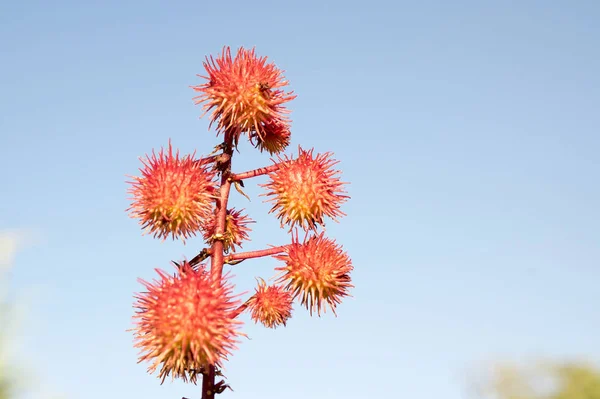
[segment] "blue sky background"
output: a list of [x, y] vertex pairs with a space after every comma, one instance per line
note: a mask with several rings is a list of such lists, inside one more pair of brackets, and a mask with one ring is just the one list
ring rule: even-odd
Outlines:
[[[223, 398], [466, 398], [468, 375], [485, 361], [584, 356], [599, 361], [600, 193], [600, 3], [593, 1], [534, 1], [506, 2], [454, 1], [228, 1], [112, 1], [4, 1], [0, 7], [0, 175], [1, 187], [0, 228], [32, 229], [41, 239], [16, 256], [11, 282], [14, 293], [31, 295], [28, 317], [22, 336], [21, 361], [39, 376], [29, 382], [70, 398], [198, 398], [200, 388], [175, 382], [161, 385], [137, 361], [130, 334], [133, 294], [141, 289], [136, 278], [154, 278], [153, 267], [168, 268], [171, 259], [191, 258], [202, 246], [201, 240], [161, 243], [141, 234], [136, 221], [127, 217], [126, 174], [137, 174], [138, 157], [167, 144], [169, 137], [182, 152], [208, 153], [218, 141], [192, 100], [205, 55], [220, 53], [222, 45], [253, 47], [283, 68], [298, 98], [290, 105], [293, 121], [293, 152], [298, 145], [336, 153], [351, 196], [340, 224], [328, 223], [328, 234], [342, 243], [355, 262], [353, 297], [339, 307], [338, 317], [311, 318], [299, 306], [286, 329], [266, 330], [245, 319], [248, 336], [227, 365], [226, 374], [235, 391]], [[261, 189], [247, 181], [251, 202], [234, 193], [231, 204], [245, 208], [257, 222], [248, 250], [289, 241], [260, 197]], [[277, 263], [271, 260], [246, 261], [234, 269], [237, 291], [252, 290], [255, 276], [270, 277]], [[236, 171], [268, 165], [269, 157], [244, 144], [233, 162]]]

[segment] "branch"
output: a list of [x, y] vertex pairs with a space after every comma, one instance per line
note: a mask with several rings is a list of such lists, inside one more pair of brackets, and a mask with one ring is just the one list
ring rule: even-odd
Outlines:
[[200, 253], [193, 258], [188, 262], [190, 266], [194, 267], [195, 266], [199, 264], [209, 257], [210, 257], [211, 254], [211, 250], [207, 248], [203, 248]]
[[255, 177], [269, 173], [275, 171], [279, 168], [279, 164], [275, 164], [273, 165], [256, 169], [240, 173], [235, 174], [231, 174], [229, 179], [232, 181], [238, 181], [249, 178]]
[[232, 261], [249, 259], [273, 255], [281, 253], [285, 251], [287, 245], [282, 245], [284, 246], [279, 246], [267, 249], [237, 253], [232, 254], [225, 257], [224, 262], [228, 263]]
[[220, 155], [214, 155], [210, 156], [204, 157], [196, 160], [194, 161], [200, 165], [204, 165], [213, 162], [215, 162], [219, 156]]
[[237, 317], [247, 309], [248, 305], [247, 301], [241, 305], [233, 312], [232, 317], [232, 318], [236, 318]]

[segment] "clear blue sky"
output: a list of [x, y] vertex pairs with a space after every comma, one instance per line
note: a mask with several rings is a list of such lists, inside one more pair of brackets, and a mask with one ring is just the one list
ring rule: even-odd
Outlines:
[[[244, 318], [249, 336], [228, 363], [226, 373], [235, 391], [223, 398], [460, 398], [465, 396], [467, 373], [483, 361], [543, 356], [599, 358], [600, 198], [600, 4], [596, 1], [532, 1], [510, 2], [451, 1], [178, 1], [21, 1], [3, 2], [0, 8], [0, 228], [21, 228], [39, 231], [40, 241], [16, 255], [12, 281], [14, 291], [33, 292], [22, 360], [57, 392], [72, 398], [199, 398], [199, 388], [176, 383], [162, 385], [137, 362], [130, 332], [133, 294], [141, 289], [136, 278], [154, 278], [153, 267], [168, 268], [170, 259], [192, 258], [202, 245], [201, 240], [161, 243], [141, 234], [136, 221], [127, 217], [126, 174], [137, 174], [138, 157], [171, 141], [183, 151], [208, 152], [218, 141], [192, 100], [205, 55], [217, 54], [224, 45], [253, 47], [283, 68], [298, 97], [292, 104], [293, 150], [298, 145], [336, 153], [352, 198], [340, 224], [328, 223], [328, 234], [342, 243], [355, 262], [353, 298], [340, 305], [338, 317], [311, 318], [299, 307], [286, 329], [266, 330]], [[258, 195], [263, 191], [248, 181], [252, 203], [234, 194], [232, 202], [258, 220], [248, 250], [289, 240]], [[237, 291], [252, 290], [255, 276], [270, 277], [276, 261], [247, 261], [234, 269]], [[243, 144], [233, 166], [238, 171], [266, 165], [269, 157]]]

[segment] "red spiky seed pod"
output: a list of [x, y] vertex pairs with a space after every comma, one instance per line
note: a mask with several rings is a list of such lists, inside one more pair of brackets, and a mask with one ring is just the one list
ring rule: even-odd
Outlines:
[[180, 157], [178, 150], [174, 155], [170, 140], [168, 151], [161, 149], [157, 156], [153, 150], [152, 155], [142, 159], [141, 177], [131, 177], [135, 180], [128, 182], [131, 186], [128, 191], [132, 196], [131, 206], [126, 210], [130, 212], [130, 217], [139, 219], [142, 228], [153, 235], [164, 240], [170, 235], [174, 239], [181, 239], [185, 244], [185, 239], [195, 235], [201, 229], [203, 221], [211, 215], [215, 193], [214, 181], [215, 173], [193, 159], [195, 154]]
[[256, 323], [261, 322], [266, 328], [275, 328], [280, 325], [285, 326], [287, 321], [291, 316], [293, 297], [290, 291], [278, 285], [274, 285], [268, 286], [263, 279], [259, 279], [255, 294], [246, 302], [248, 308], [251, 312], [251, 317]]
[[309, 310], [311, 315], [316, 311], [319, 315], [326, 310], [326, 304], [330, 307], [334, 314], [337, 305], [341, 303], [343, 297], [349, 296], [348, 291], [352, 287], [350, 275], [353, 268], [350, 258], [335, 241], [324, 237], [324, 232], [313, 236], [301, 243], [294, 237], [291, 245], [286, 246], [285, 253], [273, 257], [285, 262], [285, 266], [275, 268], [281, 273], [277, 281], [287, 283], [286, 288], [293, 292], [295, 297], [301, 297], [301, 304]]
[[219, 366], [236, 347], [237, 337], [241, 335], [237, 330], [241, 322], [234, 318], [234, 311], [238, 306], [240, 301], [232, 295], [233, 286], [228, 283], [228, 275], [218, 282], [211, 278], [203, 264], [192, 268], [187, 262], [183, 262], [174, 275], [170, 275], [160, 269], [156, 269], [160, 278], [152, 283], [140, 280], [148, 291], [135, 296], [137, 300], [134, 306], [137, 310], [135, 317], [136, 327], [133, 329], [137, 348], [142, 348], [138, 363], [145, 361], [152, 362], [147, 372], [152, 373], [160, 366], [159, 378], [162, 384], [167, 376], [172, 375], [172, 379], [178, 378], [195, 383], [202, 369], [210, 365]]
[[317, 224], [324, 225], [323, 217], [328, 216], [334, 220], [338, 217], [346, 215], [340, 209], [340, 205], [350, 197], [345, 195], [344, 184], [339, 178], [340, 171], [332, 169], [339, 161], [331, 159], [332, 154], [328, 153], [313, 155], [313, 150], [306, 151], [299, 147], [299, 155], [295, 160], [285, 156], [279, 159], [277, 170], [269, 174], [270, 182], [260, 185], [270, 190], [262, 196], [272, 197], [268, 200], [274, 203], [269, 213], [277, 212], [277, 217], [280, 221], [282, 226], [287, 223], [290, 227], [290, 232], [296, 224], [306, 230], [315, 229]]
[[264, 135], [261, 137], [256, 133], [251, 136], [251, 143], [262, 152], [267, 151], [270, 155], [278, 154], [285, 150], [290, 143], [291, 139], [291, 133], [288, 126], [276, 120], [274, 120], [265, 124]]
[[210, 126], [216, 122], [218, 134], [227, 132], [233, 135], [234, 143], [237, 147], [240, 135], [246, 133], [250, 137], [255, 134], [262, 140], [267, 136], [270, 122], [276, 121], [289, 129], [290, 120], [286, 115], [290, 112], [282, 105], [297, 97], [291, 92], [284, 92], [281, 88], [287, 86], [288, 82], [283, 78], [283, 71], [276, 67], [275, 63], [267, 63], [267, 57], [257, 57], [254, 50], [238, 49], [236, 56], [232, 59], [230, 47], [224, 47], [222, 54], [215, 61], [212, 56], [203, 63], [209, 76], [199, 76], [207, 80], [205, 84], [191, 87], [196, 91], [202, 93], [193, 99], [197, 105], [203, 103], [204, 115], [212, 109]]
[[[227, 254], [230, 251], [235, 252], [237, 247], [241, 248], [242, 242], [250, 239], [248, 233], [252, 230], [247, 226], [251, 223], [255, 223], [248, 216], [243, 214], [239, 211], [233, 208], [227, 210], [227, 214], [225, 224], [225, 231], [222, 238], [224, 250]], [[203, 237], [210, 246], [214, 242], [217, 223], [217, 216], [214, 212], [205, 222], [203, 225]]]

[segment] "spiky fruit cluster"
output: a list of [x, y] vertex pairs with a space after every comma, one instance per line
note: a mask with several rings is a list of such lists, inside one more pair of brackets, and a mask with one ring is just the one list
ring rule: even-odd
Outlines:
[[174, 155], [170, 141], [168, 151], [161, 149], [157, 156], [153, 150], [151, 155], [142, 160], [141, 177], [133, 177], [134, 181], [127, 182], [131, 185], [129, 192], [132, 196], [131, 206], [127, 210], [132, 218], [137, 218], [144, 229], [158, 238], [166, 239], [170, 234], [174, 240], [178, 238], [184, 240], [195, 235], [200, 229], [204, 221], [211, 215], [215, 194], [214, 181], [215, 173], [193, 159], [194, 154], [180, 157], [178, 150]]
[[210, 365], [220, 365], [235, 347], [239, 333], [237, 329], [241, 323], [234, 318], [233, 311], [240, 303], [232, 294], [232, 286], [227, 283], [227, 275], [219, 282], [212, 280], [202, 264], [195, 270], [185, 261], [178, 269], [177, 273], [172, 276], [161, 270], [157, 269], [160, 279], [151, 283], [139, 280], [148, 290], [136, 296], [137, 301], [134, 306], [137, 310], [135, 334], [136, 347], [141, 348], [139, 362], [146, 361], [152, 362], [148, 370], [151, 374], [161, 365], [159, 376], [164, 383], [165, 378], [171, 374], [173, 378], [181, 378], [185, 381], [195, 382], [202, 369]]
[[292, 293], [288, 290], [278, 285], [274, 285], [268, 286], [263, 279], [259, 279], [255, 294], [246, 302], [251, 313], [251, 317], [256, 323], [260, 322], [266, 327], [271, 328], [275, 328], [280, 325], [286, 325], [287, 320], [291, 317], [292, 305], [293, 300]]
[[353, 287], [350, 276], [353, 267], [350, 258], [335, 241], [324, 237], [324, 233], [313, 236], [301, 243], [294, 239], [292, 244], [286, 247], [285, 254], [274, 257], [285, 262], [285, 266], [276, 268], [280, 273], [278, 281], [287, 283], [286, 288], [292, 291], [295, 297], [301, 297], [301, 303], [309, 310], [311, 315], [316, 311], [319, 315], [326, 310], [326, 304], [330, 307], [334, 314], [337, 305], [341, 302], [342, 298], [348, 296], [348, 290]]
[[289, 131], [290, 119], [285, 115], [290, 112], [282, 105], [296, 97], [292, 92], [284, 92], [281, 88], [289, 85], [283, 76], [283, 72], [272, 63], [267, 63], [267, 57], [257, 57], [254, 50], [239, 49], [236, 56], [232, 59], [230, 47], [225, 47], [220, 57], [207, 59], [203, 64], [209, 76], [200, 76], [208, 81], [204, 85], [191, 87], [202, 94], [194, 98], [196, 104], [204, 103], [205, 114], [212, 110], [211, 123], [217, 122], [217, 132], [232, 134], [236, 147], [241, 134], [247, 134], [249, 138], [257, 140], [255, 145], [262, 149], [277, 152], [283, 150], [289, 142]]
[[221, 239], [223, 242], [224, 250], [226, 253], [230, 251], [235, 252], [236, 250], [236, 246], [241, 247], [241, 243], [246, 240], [250, 240], [248, 233], [251, 229], [247, 225], [254, 222], [247, 216], [243, 214], [239, 211], [232, 208], [227, 210], [227, 214], [225, 222], [225, 230], [221, 238], [215, 237], [215, 235], [217, 224], [217, 215], [213, 213], [209, 219], [207, 219], [203, 226], [203, 236], [207, 243], [211, 245], [217, 239]]
[[317, 224], [324, 225], [323, 217], [327, 216], [335, 220], [337, 217], [346, 215], [340, 209], [340, 205], [348, 199], [343, 188], [345, 183], [341, 182], [338, 176], [340, 172], [332, 168], [339, 162], [331, 159], [332, 154], [328, 153], [313, 155], [313, 150], [306, 151], [299, 147], [299, 153], [297, 159], [291, 159], [286, 156], [279, 158], [278, 167], [275, 171], [269, 174], [270, 181], [262, 185], [269, 190], [265, 195], [269, 197], [269, 201], [274, 203], [269, 213], [276, 212], [282, 226], [287, 223], [290, 227], [290, 232], [296, 224], [305, 229], [316, 229]]
[[[203, 84], [192, 87], [197, 93], [194, 102], [202, 105], [203, 115], [210, 114], [210, 127], [214, 124], [223, 141], [205, 158], [194, 160], [194, 154], [181, 157], [173, 151], [170, 141], [168, 151], [162, 149], [143, 160], [142, 175], [129, 182], [131, 197], [130, 216], [140, 220], [140, 224], [156, 238], [186, 239], [200, 232], [209, 247], [203, 249], [188, 262], [174, 263], [178, 271], [172, 274], [156, 268], [159, 277], [151, 283], [139, 279], [147, 291], [136, 294], [134, 340], [140, 351], [138, 363], [147, 362], [149, 374], [157, 372], [162, 384], [170, 376], [195, 383], [200, 375], [204, 378], [202, 397], [211, 398], [228, 388], [224, 381], [216, 382], [214, 376], [222, 376], [219, 368], [235, 348], [240, 336], [238, 316], [247, 309], [253, 321], [269, 328], [284, 327], [291, 316], [293, 302], [297, 297], [303, 307], [320, 315], [329, 308], [333, 313], [352, 287], [350, 275], [353, 269], [351, 261], [340, 245], [317, 231], [327, 217], [334, 220], [345, 215], [339, 208], [348, 198], [331, 153], [314, 154], [299, 147], [297, 156], [279, 156], [291, 143], [289, 111], [284, 107], [296, 96], [285, 88], [288, 84], [279, 68], [251, 50], [240, 48], [233, 58], [229, 47], [224, 47], [220, 56], [207, 58], [203, 64], [207, 73]], [[227, 208], [231, 185], [249, 199], [241, 189], [244, 180], [268, 173], [265, 195], [272, 204], [269, 213], [275, 213], [282, 226], [287, 225], [292, 233], [292, 244], [233, 254], [249, 236], [251, 219], [240, 211]], [[223, 275], [223, 265], [235, 265], [244, 260], [272, 255], [282, 262], [276, 282], [270, 285], [260, 278], [254, 294], [241, 305], [227, 274]], [[274, 165], [239, 173], [233, 173], [231, 159], [242, 135], [246, 135], [251, 145], [278, 158]], [[297, 232], [301, 227], [308, 237], [299, 242]], [[211, 261], [210, 271], [202, 262], [209, 257]]]

